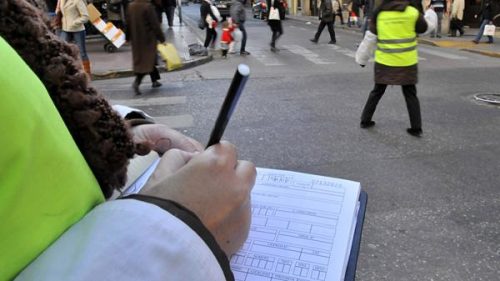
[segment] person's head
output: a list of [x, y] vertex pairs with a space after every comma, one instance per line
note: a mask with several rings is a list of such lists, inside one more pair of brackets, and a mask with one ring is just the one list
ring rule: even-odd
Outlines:
[[222, 28], [229, 28], [230, 24], [229, 21], [225, 20], [227, 21], [222, 22]]
[[0, 34], [18, 53], [44, 84], [72, 136], [98, 181], [105, 196], [109, 197], [114, 189], [122, 187], [125, 183], [128, 159], [132, 157], [135, 151], [135, 147], [127, 128], [118, 114], [114, 112], [106, 100], [91, 87], [80, 61], [77, 47], [63, 42], [51, 32], [47, 26], [48, 20], [41, 11], [25, 0], [1, 0], [0, 5]]

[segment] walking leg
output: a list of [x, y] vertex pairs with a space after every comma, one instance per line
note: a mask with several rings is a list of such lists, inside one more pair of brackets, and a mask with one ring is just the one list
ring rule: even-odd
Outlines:
[[245, 55], [251, 54], [250, 53], [246, 51], [245, 46], [246, 48], [247, 34], [245, 27], [243, 22], [239, 26], [239, 28], [242, 33], [242, 37], [240, 50], [240, 54]]
[[153, 69], [153, 71], [149, 74], [151, 79], [153, 89], [161, 86], [163, 85], [158, 81], [161, 78], [158, 70], [156, 66], [154, 66]]
[[374, 125], [375, 124], [372, 120], [373, 115], [376, 109], [378, 103], [385, 92], [387, 85], [385, 84], [375, 84], [374, 88], [373, 89], [370, 93], [362, 113], [361, 118], [361, 127], [364, 128], [370, 127]]
[[207, 25], [206, 30], [206, 36], [204, 44], [205, 49], [206, 47], [207, 49], [210, 44], [212, 34], [210, 30], [211, 30]]
[[320, 23], [318, 27], [317, 31], [313, 39], [309, 40], [312, 41], [310, 42], [317, 43], [322, 32], [326, 24], [324, 21], [320, 21]]
[[416, 85], [403, 85], [402, 88], [406, 103], [409, 115], [411, 127], [414, 131], [420, 131], [421, 134], [421, 115], [419, 101], [417, 95]]
[[330, 44], [335, 44], [336, 42], [336, 37], [334, 29], [334, 22], [330, 22], [326, 25], [328, 25], [328, 30], [330, 35], [330, 39], [331, 39], [329, 43]]
[[142, 94], [139, 89], [139, 87], [145, 74], [139, 73], [135, 73], [136, 77], [133, 83], [132, 87], [136, 95], [140, 95]]

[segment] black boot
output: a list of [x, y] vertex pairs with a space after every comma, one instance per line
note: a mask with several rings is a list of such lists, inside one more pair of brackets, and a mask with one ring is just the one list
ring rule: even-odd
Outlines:
[[420, 137], [421, 136], [423, 132], [422, 129], [407, 128], [407, 133], [411, 135], [416, 137]]

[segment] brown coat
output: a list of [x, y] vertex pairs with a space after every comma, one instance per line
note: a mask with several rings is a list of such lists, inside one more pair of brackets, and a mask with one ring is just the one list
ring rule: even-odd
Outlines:
[[[395, 67], [384, 65], [379, 63], [375, 63], [375, 69], [374, 73], [375, 83], [379, 84], [394, 85], [415, 85], [418, 81], [418, 69], [417, 64], [404, 67]], [[379, 11], [404, 11], [410, 3], [408, 0], [396, 0], [384, 2], [379, 8]], [[422, 14], [420, 14], [415, 25], [415, 29], [416, 33], [424, 33], [427, 29], [427, 24]], [[375, 14], [375, 20], [370, 21], [370, 31], [375, 34], [377, 34], [377, 22], [376, 18], [378, 13]]]
[[151, 73], [153, 70], [156, 63], [157, 53], [157, 46], [158, 42], [165, 42], [165, 37], [162, 31], [153, 5], [150, 0], [135, 0], [128, 5], [127, 21], [128, 29], [128, 40], [131, 41], [133, 61], [133, 67], [134, 73], [143, 74]]

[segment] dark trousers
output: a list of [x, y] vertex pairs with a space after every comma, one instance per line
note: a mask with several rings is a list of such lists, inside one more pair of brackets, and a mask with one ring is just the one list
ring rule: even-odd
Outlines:
[[272, 33], [271, 43], [271, 47], [275, 48], [276, 41], [277, 41], [279, 37], [283, 34], [282, 23], [281, 25], [281, 20], [277, 21], [274, 21], [271, 25], [270, 24]]
[[341, 9], [339, 9], [337, 13], [337, 15], [340, 17], [340, 21], [343, 26], [344, 24], [343, 13]]
[[205, 48], [207, 48], [211, 43], [214, 44], [216, 40], [217, 34], [216, 30], [208, 27], [206, 27], [206, 37], [204, 45]]
[[[155, 66], [152, 72], [150, 73], [149, 74], [152, 82], [154, 82], [160, 79], [160, 75], [158, 70]], [[136, 77], [134, 82], [136, 85], [140, 85], [145, 75], [148, 75], [144, 73], [136, 73], [135, 75]]]
[[458, 31], [461, 37], [464, 33], [463, 25], [463, 21], [456, 18], [455, 18], [450, 21], [450, 32], [452, 37], [456, 36], [456, 32]]
[[167, 18], [169, 28], [170, 27], [174, 26], [173, 25], [174, 18], [175, 6], [166, 6], [163, 8]]
[[240, 30], [242, 33], [242, 38], [240, 52], [245, 52], [246, 43], [247, 39], [247, 33], [243, 22], [238, 25], [238, 26]]
[[325, 26], [327, 25], [330, 36], [331, 41], [336, 41], [336, 38], [334, 28], [334, 21], [328, 22], [321, 21], [318, 27], [318, 29], [314, 37], [314, 40], [317, 42]]
[[[416, 85], [403, 85], [402, 89], [405, 99], [409, 115], [410, 120], [411, 128], [416, 129], [421, 129], [421, 117], [419, 101], [417, 97]], [[375, 84], [374, 88], [369, 95], [368, 99], [363, 110], [361, 118], [361, 122], [367, 122], [371, 121], [377, 105], [381, 98], [384, 94], [387, 86], [386, 84]]]

